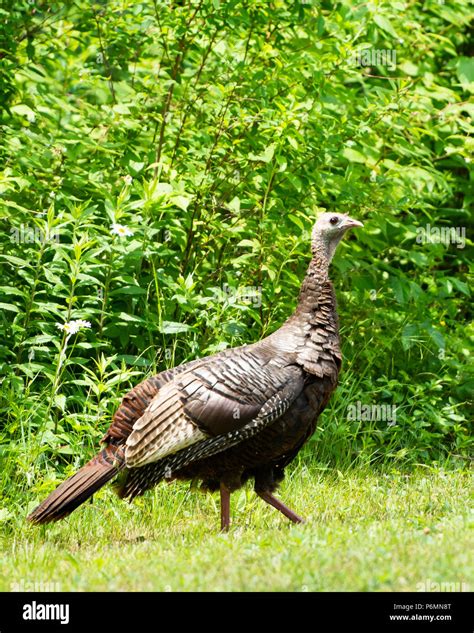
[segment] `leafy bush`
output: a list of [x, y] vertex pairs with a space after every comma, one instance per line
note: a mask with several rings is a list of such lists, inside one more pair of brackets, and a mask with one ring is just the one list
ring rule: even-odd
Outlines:
[[[472, 339], [468, 282], [472, 193], [471, 173], [474, 64], [468, 55], [470, 8], [461, 0], [377, 3], [216, 0], [89, 3], [79, 0], [73, 3], [17, 3], [17, 8], [2, 7], [2, 169], [0, 177], [1, 344], [0, 452], [4, 484], [37, 481], [38, 468], [53, 481], [74, 469], [103, 433], [122, 394], [148, 374], [223, 348], [257, 340], [277, 328], [293, 309], [309, 257], [309, 234], [316, 212], [323, 208], [347, 212], [364, 221], [366, 227], [341, 245], [331, 270], [339, 301], [345, 363], [340, 386], [309, 449], [325, 465], [398, 460], [401, 464], [465, 458], [469, 452], [468, 404], [474, 381], [468, 362]], [[355, 403], [396, 405], [397, 422], [349, 420], [348, 406]], [[80, 318], [92, 324], [70, 336], [56, 326]]]

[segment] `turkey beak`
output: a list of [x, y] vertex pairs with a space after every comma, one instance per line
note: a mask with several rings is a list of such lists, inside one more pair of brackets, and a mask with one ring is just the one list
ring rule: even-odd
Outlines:
[[354, 218], [347, 217], [344, 221], [342, 227], [345, 231], [346, 230], [357, 227], [362, 227], [364, 226], [362, 222], [352, 219]]

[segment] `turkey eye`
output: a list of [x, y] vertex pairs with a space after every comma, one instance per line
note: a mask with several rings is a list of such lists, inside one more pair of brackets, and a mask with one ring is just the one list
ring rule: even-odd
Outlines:
[[336, 225], [338, 223], [339, 219], [337, 216], [332, 216], [329, 221], [331, 225]]

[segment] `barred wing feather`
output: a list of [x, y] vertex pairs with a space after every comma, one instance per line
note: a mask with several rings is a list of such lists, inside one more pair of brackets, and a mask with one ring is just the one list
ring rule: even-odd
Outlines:
[[125, 454], [127, 467], [136, 468], [159, 461], [169, 455], [188, 449], [188, 455], [196, 454], [196, 459], [209, 456], [206, 447], [214, 453], [225, 449], [227, 442], [237, 443], [247, 438], [246, 433], [253, 434], [281, 415], [303, 390], [303, 370], [293, 364], [279, 369], [265, 366], [250, 350], [243, 350], [236, 356], [219, 358], [219, 362], [199, 366], [181, 374], [162, 387], [139, 419], [134, 423], [132, 431], [126, 442]]

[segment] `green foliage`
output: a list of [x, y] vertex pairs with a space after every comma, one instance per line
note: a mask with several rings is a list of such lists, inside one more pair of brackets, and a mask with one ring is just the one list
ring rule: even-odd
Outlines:
[[[2, 4], [1, 86], [0, 259], [0, 373], [0, 456], [6, 495], [22, 482], [28, 487], [41, 471], [48, 489], [99, 441], [123, 392], [147, 374], [223, 348], [257, 340], [279, 326], [292, 311], [309, 256], [309, 233], [318, 209], [336, 209], [364, 220], [365, 228], [341, 245], [331, 271], [338, 296], [345, 362], [341, 385], [310, 448], [322, 463], [335, 465], [390, 460], [407, 463], [465, 459], [469, 452], [468, 404], [474, 381], [468, 362], [473, 338], [468, 285], [472, 191], [470, 172], [474, 77], [468, 37], [471, 9], [461, 0], [377, 3], [240, 0], [76, 2], [61, 3], [19, 2], [14, 9]], [[355, 402], [396, 405], [398, 422], [348, 420], [348, 405]], [[463, 242], [437, 243], [432, 228], [465, 231]], [[56, 326], [79, 318], [92, 324], [69, 337]], [[126, 226], [133, 235], [114, 235], [112, 225]]]

